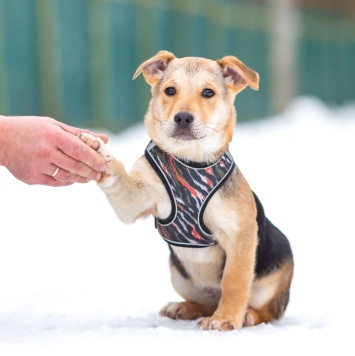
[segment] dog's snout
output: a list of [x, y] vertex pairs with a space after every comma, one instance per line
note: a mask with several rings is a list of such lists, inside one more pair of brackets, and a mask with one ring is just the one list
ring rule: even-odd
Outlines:
[[188, 112], [180, 112], [175, 115], [174, 120], [177, 125], [181, 127], [186, 127], [190, 125], [194, 121], [194, 117]]

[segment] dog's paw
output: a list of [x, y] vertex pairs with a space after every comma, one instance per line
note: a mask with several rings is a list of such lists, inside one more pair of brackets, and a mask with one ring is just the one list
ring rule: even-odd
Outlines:
[[96, 151], [102, 156], [104, 157], [107, 163], [111, 163], [113, 159], [113, 157], [103, 141], [99, 138], [92, 135], [88, 133], [83, 132], [78, 135], [81, 140], [90, 147]]
[[174, 319], [192, 320], [200, 317], [206, 315], [205, 308], [200, 305], [196, 303], [190, 302], [170, 302], [162, 308], [159, 314], [162, 316], [165, 316]]
[[253, 326], [256, 324], [257, 316], [256, 312], [253, 309], [249, 308], [248, 308], [246, 312], [244, 317], [243, 324], [244, 327]]
[[231, 319], [229, 318], [221, 318], [212, 316], [212, 317], [205, 318], [200, 321], [197, 325], [203, 330], [211, 330], [226, 331], [230, 331], [235, 329], [239, 329], [241, 327], [241, 323], [235, 321], [231, 321]]

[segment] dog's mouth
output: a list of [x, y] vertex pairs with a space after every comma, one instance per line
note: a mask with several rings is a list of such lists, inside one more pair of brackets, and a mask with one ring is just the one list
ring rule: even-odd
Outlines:
[[175, 133], [171, 136], [174, 138], [178, 140], [184, 141], [188, 141], [196, 139], [196, 137], [190, 132], [173, 132]]
[[201, 137], [201, 132], [196, 132], [191, 128], [186, 128], [176, 127], [173, 132], [171, 136], [175, 139], [177, 140], [184, 141], [198, 140], [203, 138], [206, 135], [202, 135]]

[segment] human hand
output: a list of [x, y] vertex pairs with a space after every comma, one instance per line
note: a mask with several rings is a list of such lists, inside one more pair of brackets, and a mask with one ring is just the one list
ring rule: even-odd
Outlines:
[[107, 135], [94, 133], [90, 131], [73, 127], [59, 122], [51, 118], [45, 117], [24, 116], [18, 117], [0, 117], [0, 164], [5, 166], [16, 178], [28, 184], [38, 184], [52, 186], [66, 186], [76, 182], [85, 183], [91, 180], [97, 180], [101, 178], [101, 172], [106, 168], [106, 162], [97, 152], [91, 149], [77, 137], [82, 132], [90, 133], [101, 138], [105, 142], [109, 141]]

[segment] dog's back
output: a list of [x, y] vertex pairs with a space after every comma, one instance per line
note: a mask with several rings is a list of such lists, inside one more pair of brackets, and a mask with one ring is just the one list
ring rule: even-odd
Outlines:
[[257, 195], [253, 192], [254, 197], [257, 210], [258, 236], [258, 245], [256, 255], [256, 259], [255, 274], [257, 279], [267, 275], [277, 269], [288, 260], [293, 261], [293, 256], [290, 244], [286, 237], [265, 215], [264, 209]]

